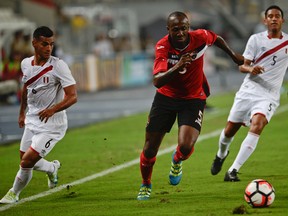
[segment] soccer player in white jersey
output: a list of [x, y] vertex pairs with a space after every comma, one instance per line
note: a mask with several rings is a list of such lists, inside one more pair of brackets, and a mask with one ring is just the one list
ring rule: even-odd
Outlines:
[[255, 150], [260, 136], [264, 128], [268, 123], [279, 105], [280, 95], [280, 91], [287, 68], [288, 64], [288, 35], [282, 31], [282, 24], [284, 23], [283, 10], [274, 4], [266, 9], [265, 14], [265, 23], [267, 27], [267, 31], [255, 34], [250, 37], [248, 41], [243, 55], [245, 59], [243, 65], [239, 66], [240, 71], [247, 74], [239, 90], [236, 94], [233, 105], [231, 109], [225, 129], [222, 132], [219, 139], [219, 148], [211, 168], [211, 174], [215, 175], [220, 172], [224, 161], [228, 155], [229, 151], [229, 147], [235, 135], [242, 125], [250, 127], [247, 136], [243, 141], [237, 156], [232, 165], [225, 174], [224, 181], [239, 181], [237, 174], [239, 170]]
[[34, 30], [32, 44], [34, 48], [34, 56], [23, 59], [21, 63], [21, 67], [23, 74], [23, 88], [18, 122], [20, 128], [25, 126], [20, 145], [20, 167], [17, 173], [12, 187], [0, 201], [0, 203], [14, 203], [18, 201], [20, 192], [27, 186], [31, 179], [33, 169], [47, 173], [48, 179], [48, 187], [53, 188], [57, 185], [58, 179], [57, 173], [61, 163], [57, 160], [50, 162], [43, 158], [52, 150], [56, 143], [64, 137], [67, 127], [67, 118], [65, 109], [77, 102], [76, 82], [72, 76], [71, 72], [66, 63], [62, 60], [51, 55], [54, 43], [53, 31], [44, 25]]

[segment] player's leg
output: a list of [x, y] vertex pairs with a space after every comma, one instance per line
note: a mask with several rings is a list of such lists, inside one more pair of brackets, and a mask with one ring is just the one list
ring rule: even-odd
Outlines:
[[149, 199], [152, 191], [151, 176], [152, 178], [153, 167], [155, 163], [158, 150], [165, 133], [153, 132], [146, 132], [145, 144], [142, 152], [140, 156], [140, 169], [142, 178], [142, 182], [137, 198], [139, 200], [145, 200]]
[[[250, 129], [247, 135], [243, 141], [241, 145], [240, 149], [232, 165], [228, 170], [228, 172], [223, 180], [228, 181], [234, 181], [229, 174], [230, 173], [234, 170], [238, 172], [243, 165], [253, 153], [257, 146], [260, 135], [262, 131], [267, 124], [268, 122], [266, 118], [266, 117], [261, 114], [257, 114], [253, 116], [251, 123]], [[238, 178], [234, 180], [239, 180], [239, 178]]]
[[43, 158], [48, 155], [50, 153], [57, 143], [60, 140], [64, 137], [66, 130], [67, 129], [60, 130], [60, 128], [57, 132], [55, 131], [47, 133], [39, 133], [33, 137], [33, 141], [31, 146], [37, 153], [38, 151], [41, 158], [34, 166], [34, 169], [40, 171], [46, 172], [48, 180], [48, 186], [49, 188], [53, 188], [57, 186], [58, 180], [58, 170], [60, 169], [61, 165], [59, 161], [54, 159], [51, 163]]
[[177, 185], [180, 183], [182, 176], [182, 162], [190, 157], [194, 150], [194, 146], [197, 140], [201, 130], [202, 124], [203, 114], [204, 108], [206, 104], [205, 100], [194, 99], [194, 100], [185, 101], [181, 101], [178, 105], [179, 110], [178, 115], [178, 125], [179, 129], [178, 134], [178, 144], [176, 149], [172, 155], [171, 167], [169, 175], [170, 185]]
[[242, 123], [235, 123], [228, 121], [226, 125], [225, 129], [223, 129], [220, 135], [218, 143], [218, 150], [217, 152], [214, 160], [211, 167], [211, 174], [214, 175], [218, 174], [221, 171], [222, 167], [223, 164], [229, 153], [229, 148], [234, 138], [234, 136], [240, 128], [242, 125]]
[[171, 166], [169, 176], [169, 180], [171, 185], [178, 185], [180, 182], [182, 178], [182, 162], [190, 157], [194, 150], [194, 145], [199, 135], [199, 131], [196, 129], [190, 126], [186, 125], [182, 125], [179, 129], [178, 142], [178, 144], [175, 151], [174, 151], [172, 155]]
[[[14, 203], [18, 201], [19, 199], [19, 194], [22, 189], [26, 186], [31, 179], [32, 177], [32, 173], [33, 169], [31, 168], [25, 168], [20, 165], [14, 181], [13, 186], [7, 193], [0, 201], [0, 203]], [[23, 159], [25, 153], [29, 149], [32, 142], [33, 132], [26, 127], [23, 133], [23, 134], [20, 145], [20, 161], [22, 161], [22, 157]]]
[[216, 155], [211, 167], [211, 174], [214, 175], [218, 174], [221, 170], [224, 162], [228, 155], [229, 151], [230, 144], [232, 143], [233, 139], [233, 138], [242, 125], [245, 125], [248, 121], [249, 123], [250, 118], [249, 114], [252, 101], [248, 98], [250, 98], [249, 95], [247, 97], [247, 93], [243, 92], [237, 92], [236, 96], [235, 97], [234, 102], [231, 108], [225, 128], [222, 131], [219, 137], [218, 145], [218, 149], [216, 153]]
[[56, 160], [50, 162], [44, 159], [44, 157], [48, 155], [52, 150], [55, 147], [56, 143], [64, 137], [66, 130], [67, 129], [63, 127], [63, 131], [62, 129], [58, 129], [58, 131], [51, 132], [47, 133], [48, 132], [42, 133], [44, 132], [39, 131], [33, 136], [32, 141], [31, 148], [38, 152], [40, 157], [41, 157], [34, 166], [33, 169], [38, 171], [42, 171], [46, 173], [48, 178], [48, 187], [51, 188], [55, 188], [58, 182], [58, 171], [60, 168], [60, 161]]
[[21, 192], [29, 183], [32, 178], [33, 172], [33, 167], [36, 162], [41, 158], [38, 153], [39, 152], [35, 152], [32, 148], [29, 148], [24, 154], [21, 160], [20, 167], [17, 173], [14, 181], [13, 186], [7, 193], [0, 201], [0, 203], [14, 203], [18, 201], [19, 200], [19, 196]]
[[161, 143], [165, 133], [155, 132], [146, 132], [145, 144], [142, 152], [140, 158], [140, 168], [142, 176], [142, 183], [145, 184], [151, 184], [151, 179], [153, 168], [153, 166], [156, 160], [156, 156]]
[[250, 107], [251, 113], [250, 124], [250, 128], [248, 133], [246, 137], [243, 141], [241, 145], [240, 149], [232, 165], [229, 169], [224, 178], [225, 181], [237, 181], [241, 180], [236, 176], [239, 170], [252, 154], [257, 146], [260, 135], [265, 127], [268, 123], [272, 117], [279, 104], [277, 101], [271, 100], [267, 98], [257, 97], [252, 98], [252, 103], [247, 107]]
[[142, 151], [140, 157], [140, 169], [142, 177], [142, 183], [140, 187], [140, 190], [137, 197], [138, 200], [146, 200], [150, 198], [151, 190], [151, 179], [154, 165], [156, 160], [156, 156], [159, 148], [164, 137], [166, 133], [170, 131], [176, 119], [176, 113], [168, 109], [171, 99], [165, 96], [161, 95], [157, 93], [155, 96], [149, 115], [148, 123], [146, 127], [145, 143]]
[[35, 164], [36, 165], [32, 168], [35, 170], [47, 173], [53, 173], [55, 169], [55, 165], [54, 165], [53, 161], [47, 161], [46, 159], [42, 158]]

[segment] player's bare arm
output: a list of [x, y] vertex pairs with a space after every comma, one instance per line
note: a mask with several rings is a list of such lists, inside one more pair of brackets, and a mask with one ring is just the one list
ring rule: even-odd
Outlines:
[[66, 109], [77, 102], [77, 96], [76, 85], [72, 85], [64, 88], [65, 96], [63, 100], [59, 103], [54, 105], [55, 106], [50, 107], [39, 112], [39, 118], [40, 120], [45, 122], [46, 123], [50, 117], [54, 115], [56, 113]]
[[18, 120], [18, 124], [20, 128], [23, 128], [25, 124], [25, 114], [27, 106], [27, 87], [25, 84], [22, 89], [21, 100], [19, 115]]
[[221, 49], [227, 53], [237, 65], [242, 65], [244, 62], [244, 57], [240, 54], [236, 53], [233, 51], [222, 37], [218, 35], [216, 40], [214, 44]]
[[264, 72], [264, 68], [258, 65], [257, 66], [253, 66], [252, 61], [247, 59], [245, 59], [244, 62], [244, 64], [240, 66], [239, 67], [240, 72], [245, 73], [252, 73], [250, 74], [255, 75], [260, 74]]
[[193, 59], [190, 53], [185, 53], [187, 54], [182, 55], [178, 63], [171, 68], [167, 71], [165, 72], [160, 72], [154, 75], [153, 79], [153, 83], [155, 87], [159, 88], [163, 86], [169, 82], [173, 77], [181, 71], [185, 70], [185, 67], [191, 63]]

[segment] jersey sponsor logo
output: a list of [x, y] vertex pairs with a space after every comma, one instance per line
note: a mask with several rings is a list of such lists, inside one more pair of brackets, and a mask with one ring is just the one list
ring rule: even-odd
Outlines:
[[168, 53], [168, 67], [170, 68], [177, 64], [179, 62], [180, 56], [176, 54], [172, 53]]
[[157, 46], [156, 48], [157, 50], [165, 48], [164, 46]]

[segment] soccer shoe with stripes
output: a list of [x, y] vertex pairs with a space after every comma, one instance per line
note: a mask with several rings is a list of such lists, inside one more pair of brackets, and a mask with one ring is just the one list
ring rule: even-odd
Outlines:
[[226, 156], [222, 159], [217, 156], [217, 153], [215, 157], [215, 158], [211, 167], [211, 174], [213, 175], [217, 175], [221, 170], [223, 164], [229, 153], [229, 151], [228, 151]]
[[150, 184], [146, 185], [148, 184], [142, 184], [140, 187], [139, 194], [138, 192], [137, 200], [148, 200], [150, 197], [152, 189], [152, 185]]
[[54, 164], [55, 169], [53, 173], [47, 173], [48, 181], [48, 187], [51, 189], [56, 187], [58, 182], [58, 170], [60, 169], [61, 165], [59, 161], [58, 160], [54, 160], [53, 162], [52, 160], [53, 166]]
[[10, 204], [18, 202], [19, 198], [14, 192], [10, 189], [7, 193], [0, 201], [1, 204]]
[[224, 178], [224, 181], [228, 181], [233, 182], [240, 181], [240, 180], [237, 175], [238, 173], [236, 169], [233, 169], [231, 172], [227, 171]]
[[171, 167], [169, 175], [170, 184], [173, 185], [178, 185], [181, 180], [182, 176], [182, 161], [181, 161], [177, 163], [174, 160], [174, 156], [176, 152], [176, 150], [172, 155]]

